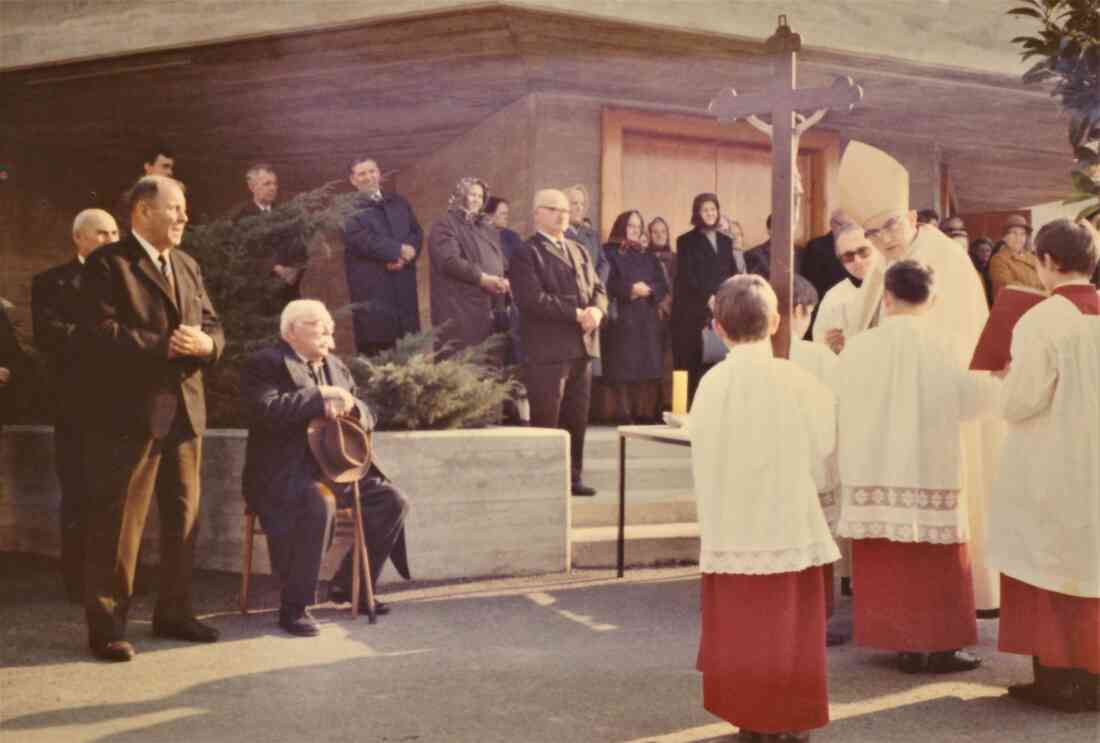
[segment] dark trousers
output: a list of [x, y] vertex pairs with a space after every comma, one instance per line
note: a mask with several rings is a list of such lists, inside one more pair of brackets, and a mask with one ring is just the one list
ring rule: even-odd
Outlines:
[[571, 476], [573, 484], [580, 483], [583, 467], [583, 451], [591, 394], [591, 371], [589, 358], [537, 364], [529, 363], [525, 368], [525, 384], [530, 404], [531, 426], [560, 428], [570, 434]]
[[285, 605], [304, 607], [315, 604], [318, 579], [324, 554], [329, 544], [336, 505], [329, 491], [318, 483], [306, 480], [299, 486], [299, 495], [286, 519], [279, 520], [293, 525], [292, 530], [276, 534], [265, 528], [272, 568], [281, 580], [281, 603]]
[[[369, 561], [372, 585], [377, 585], [378, 578], [386, 561], [390, 556], [403, 530], [405, 518], [409, 509], [409, 500], [401, 491], [373, 469], [360, 480], [359, 486], [363, 526]], [[344, 557], [332, 581], [336, 585], [350, 590], [352, 578], [354, 551], [354, 545]], [[341, 508], [352, 506], [353, 489], [349, 484], [338, 496], [338, 504]]]
[[83, 593], [85, 562], [85, 508], [86, 492], [89, 482], [84, 469], [84, 443], [82, 431], [74, 421], [58, 417], [54, 424], [54, 446], [55, 468], [61, 492], [60, 532], [61, 536], [61, 566], [65, 590], [70, 600], [81, 600]]
[[171, 621], [192, 615], [190, 598], [193, 550], [197, 534], [200, 487], [201, 438], [180, 431], [188, 425], [178, 423], [163, 440], [136, 435], [91, 433], [85, 438], [85, 467], [88, 474], [85, 606], [90, 642], [96, 644], [124, 638], [139, 548], [151, 500], [156, 493], [160, 523], [160, 580], [154, 618]]

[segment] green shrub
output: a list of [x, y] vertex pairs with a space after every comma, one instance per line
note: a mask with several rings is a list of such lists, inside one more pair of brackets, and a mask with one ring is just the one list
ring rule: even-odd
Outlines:
[[437, 334], [434, 328], [415, 334], [410, 334], [399, 340], [395, 349], [367, 357], [361, 356], [345, 359], [366, 401], [377, 419], [379, 429], [446, 429], [480, 427], [499, 421], [503, 404], [515, 397], [519, 386], [496, 361], [508, 339], [505, 334], [491, 336], [481, 344], [452, 353], [450, 348], [436, 350]]

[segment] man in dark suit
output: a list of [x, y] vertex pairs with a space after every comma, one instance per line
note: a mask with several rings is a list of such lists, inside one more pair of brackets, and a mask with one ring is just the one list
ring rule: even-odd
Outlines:
[[345, 258], [349, 294], [354, 307], [353, 320], [358, 351], [369, 355], [391, 348], [402, 335], [419, 331], [416, 262], [422, 248], [423, 232], [408, 201], [396, 193], [383, 193], [380, 187], [382, 176], [376, 161], [366, 157], [353, 160], [349, 168], [349, 181], [361, 193], [356, 203], [359, 209], [346, 220], [344, 231], [346, 247]]
[[202, 369], [218, 359], [225, 345], [220, 322], [206, 293], [198, 264], [190, 256], [176, 249], [182, 239], [187, 218], [183, 185], [165, 176], [146, 176], [138, 181], [130, 192], [132, 234], [125, 240], [99, 248], [86, 258], [81, 289], [81, 333], [86, 335], [86, 418], [85, 461], [88, 480], [85, 604], [91, 650], [99, 658], [115, 661], [131, 660], [135, 650], [124, 638], [141, 535], [152, 496], [156, 493], [160, 518], [160, 578], [153, 622], [154, 635], [194, 641], [213, 642], [219, 633], [196, 619], [190, 601], [192, 561], [200, 493], [201, 444], [206, 422]]
[[596, 355], [597, 331], [607, 310], [607, 294], [595, 271], [591, 257], [584, 248], [563, 236], [569, 220], [570, 203], [560, 191], [546, 189], [535, 195], [534, 221], [537, 232], [515, 251], [509, 272], [513, 295], [520, 312], [520, 333], [528, 356], [524, 378], [531, 409], [531, 425], [562, 428], [570, 433], [572, 494], [582, 496], [594, 495], [596, 491], [582, 483], [583, 452], [590, 398], [591, 378], [590, 360]]
[[[282, 583], [279, 625], [292, 635], [313, 636], [319, 631], [307, 608], [315, 602], [319, 570], [328, 543], [336, 497], [344, 506], [353, 496], [352, 485], [327, 482], [307, 446], [307, 426], [313, 418], [345, 416], [356, 418], [365, 429], [372, 430], [374, 422], [367, 405], [359, 399], [352, 375], [338, 357], [332, 355], [334, 323], [324, 304], [315, 300], [297, 300], [287, 305], [280, 318], [281, 342], [252, 354], [241, 374], [241, 392], [250, 426], [242, 488], [250, 510], [258, 515], [267, 537], [272, 564]], [[386, 559], [392, 556], [395, 568], [409, 579], [404, 543], [404, 520], [410, 503], [374, 464], [360, 482], [360, 494], [372, 585], [376, 584]], [[335, 576], [329, 597], [341, 601], [351, 595], [353, 554], [350, 549]], [[375, 613], [388, 614], [387, 604], [376, 602]]]
[[[802, 252], [801, 273], [817, 290], [819, 297], [824, 298], [827, 292], [837, 284], [850, 278], [848, 272], [837, 257], [835, 235], [837, 231], [849, 219], [837, 209], [830, 217], [830, 232], [809, 241]], [[816, 322], [817, 314], [820, 304], [814, 308], [813, 321]]]
[[[258, 262], [257, 268], [262, 274], [271, 276], [265, 304], [272, 314], [277, 314], [289, 302], [300, 297], [300, 286], [307, 260], [306, 251], [297, 234], [297, 224], [292, 224], [285, 231], [277, 229], [264, 247], [263, 257]], [[231, 211], [230, 218], [235, 221], [271, 217], [278, 194], [278, 178], [271, 164], [261, 162], [250, 166], [245, 174], [245, 180], [251, 197]]]
[[118, 225], [109, 213], [100, 209], [85, 209], [76, 216], [71, 233], [77, 253], [71, 260], [34, 276], [32, 280], [32, 321], [35, 346], [48, 360], [54, 410], [54, 437], [55, 467], [61, 490], [61, 562], [65, 590], [70, 601], [78, 603], [83, 600], [84, 544], [84, 506], [88, 481], [84, 471], [84, 452], [81, 422], [78, 413], [86, 384], [79, 362], [79, 335], [77, 331], [81, 313], [79, 293], [84, 262], [89, 254], [100, 246], [118, 241]]

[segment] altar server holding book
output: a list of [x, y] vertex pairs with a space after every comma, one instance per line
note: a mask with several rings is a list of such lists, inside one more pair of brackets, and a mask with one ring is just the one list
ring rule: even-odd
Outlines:
[[1097, 710], [1100, 693], [1100, 318], [1096, 287], [1088, 282], [1099, 260], [1092, 226], [1058, 220], [1043, 227], [1035, 238], [1040, 278], [1052, 295], [1026, 312], [1012, 331], [1011, 365], [1006, 376], [1002, 412], [1009, 424], [991, 511], [990, 556], [1001, 572], [1002, 613], [998, 636], [1000, 651], [1033, 656], [1034, 683], [1010, 686], [1009, 694], [1023, 701], [1069, 712]]

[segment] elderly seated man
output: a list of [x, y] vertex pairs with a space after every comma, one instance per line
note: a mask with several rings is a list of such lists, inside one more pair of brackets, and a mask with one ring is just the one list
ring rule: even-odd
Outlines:
[[[279, 625], [289, 633], [302, 636], [315, 636], [320, 630], [307, 609], [314, 603], [322, 558], [329, 541], [335, 507], [351, 503], [353, 484], [338, 484], [325, 477], [308, 446], [307, 429], [314, 418], [350, 417], [370, 431], [374, 422], [367, 405], [358, 398], [354, 379], [345, 364], [332, 354], [334, 322], [323, 304], [315, 300], [296, 300], [287, 304], [280, 318], [281, 340], [271, 347], [253, 353], [241, 374], [241, 390], [249, 431], [242, 488], [249, 508], [256, 513], [267, 536], [273, 569], [279, 575], [282, 586]], [[372, 583], [376, 581], [387, 558], [392, 558], [399, 573], [409, 579], [404, 542], [404, 523], [409, 501], [374, 464], [358, 482]], [[333, 580], [329, 598], [339, 602], [351, 596], [353, 550], [348, 550]], [[377, 601], [375, 610], [379, 615], [389, 613], [387, 605]]]

